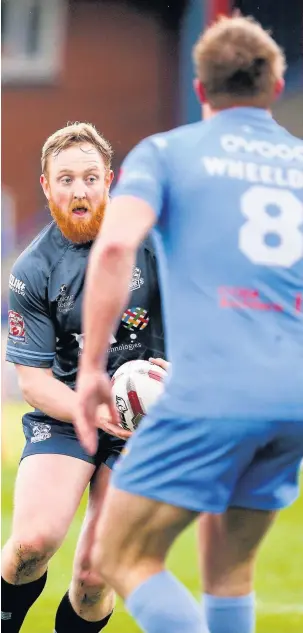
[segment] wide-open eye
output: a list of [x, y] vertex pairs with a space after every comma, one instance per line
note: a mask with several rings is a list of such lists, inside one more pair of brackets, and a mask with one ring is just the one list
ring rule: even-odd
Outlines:
[[87, 181], [90, 183], [88, 184], [92, 184], [94, 183], [98, 180], [97, 176], [93, 175], [89, 175], [91, 176], [88, 176]]
[[60, 178], [60, 182], [65, 185], [67, 185], [71, 183], [71, 177], [69, 176], [64, 176]]

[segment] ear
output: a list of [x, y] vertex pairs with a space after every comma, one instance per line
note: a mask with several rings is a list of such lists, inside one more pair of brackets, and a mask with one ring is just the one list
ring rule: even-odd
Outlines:
[[274, 91], [275, 99], [277, 99], [281, 96], [284, 91], [285, 85], [285, 81], [282, 77], [281, 79], [277, 80], [275, 84]]
[[40, 177], [40, 183], [42, 187], [44, 193], [48, 201], [49, 199], [50, 201], [51, 196], [49, 184], [44, 174], [43, 173]]
[[114, 174], [113, 170], [110, 170], [106, 172], [105, 178], [105, 182], [107, 187], [110, 188], [111, 185], [114, 178]]
[[205, 90], [204, 86], [198, 78], [195, 78], [193, 82], [194, 90], [199, 102], [204, 105], [207, 101]]

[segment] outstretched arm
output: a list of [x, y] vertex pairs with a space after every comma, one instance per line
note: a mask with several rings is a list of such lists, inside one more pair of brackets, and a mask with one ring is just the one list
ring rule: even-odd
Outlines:
[[111, 334], [117, 325], [117, 321], [127, 302], [131, 277], [136, 258], [136, 253], [139, 245], [156, 220], [153, 209], [144, 200], [131, 196], [119, 196], [113, 200], [108, 209], [104, 223], [95, 243], [90, 256], [86, 279], [83, 309], [83, 320], [85, 336], [85, 343], [84, 350], [81, 360], [81, 367], [88, 369], [104, 369], [106, 364], [106, 355]]
[[77, 386], [79, 398], [79, 406], [75, 422], [79, 438], [86, 450], [91, 453], [95, 452], [97, 447], [96, 422], [96, 412], [99, 404], [108, 404], [113, 423], [119, 424], [118, 413], [112, 402], [109, 378], [105, 372], [106, 355], [111, 335], [126, 304], [132, 272], [135, 262], [137, 248], [161, 214], [165, 192], [165, 171], [162, 154], [158, 147], [163, 148], [163, 143], [158, 143], [156, 137], [142, 141], [129, 155], [124, 162], [121, 176], [114, 195], [114, 199], [109, 206], [99, 234], [91, 253], [87, 274], [83, 312], [83, 323], [86, 340], [83, 356], [81, 360]]
[[79, 406], [76, 419], [76, 426], [79, 438], [88, 453], [94, 454], [97, 448], [96, 421], [96, 412], [99, 404], [108, 404], [113, 422], [118, 423], [119, 419], [111, 398], [110, 382], [105, 372], [107, 351], [111, 334], [115, 329], [116, 323], [127, 301], [132, 272], [135, 262], [137, 248], [156, 220], [154, 212], [150, 205], [138, 198], [131, 196], [118, 196], [110, 205], [101, 231], [92, 250], [87, 271], [83, 309], [83, 321], [85, 336], [84, 352], [81, 358], [77, 384], [79, 399]]

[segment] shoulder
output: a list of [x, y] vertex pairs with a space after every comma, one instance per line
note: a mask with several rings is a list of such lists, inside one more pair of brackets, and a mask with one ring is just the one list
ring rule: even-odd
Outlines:
[[51, 222], [38, 234], [19, 256], [14, 263], [13, 270], [22, 270], [26, 273], [41, 275], [45, 274], [49, 275], [54, 266], [68, 248], [68, 244], [55, 222]]
[[44, 278], [48, 278], [52, 270], [65, 251], [68, 247], [68, 243], [62, 235], [55, 222], [51, 222], [38, 234], [19, 256], [15, 262], [12, 269], [12, 275], [24, 278], [29, 282], [32, 280], [41, 280]]
[[206, 128], [205, 123], [201, 121], [198, 122], [177, 127], [165, 132], [155, 134], [147, 137], [140, 141], [129, 154], [127, 158], [136, 155], [137, 159], [141, 157], [145, 154], [150, 156], [157, 155], [160, 157], [165, 155], [167, 151], [177, 143], [184, 142], [187, 140], [195, 139], [197, 134], [198, 133]]
[[159, 154], [164, 154], [177, 144], [191, 140], [196, 138], [198, 134], [205, 130], [207, 127], [204, 122], [198, 120], [198, 122], [177, 127], [162, 133], [158, 133], [146, 138], [146, 139], [140, 143], [144, 143]]
[[303, 160], [303, 140], [293, 135], [285, 128], [281, 126], [276, 122], [279, 132], [281, 139], [281, 141], [287, 143], [292, 149], [292, 153], [290, 157], [292, 159], [299, 159], [301, 163]]

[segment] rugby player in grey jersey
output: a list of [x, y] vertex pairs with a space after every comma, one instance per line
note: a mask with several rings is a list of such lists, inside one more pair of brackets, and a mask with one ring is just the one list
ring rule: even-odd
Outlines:
[[[86, 453], [77, 439], [72, 422], [77, 408], [77, 395], [74, 391], [78, 362], [85, 341], [81, 326], [81, 310], [85, 271], [90, 250], [106, 212], [110, 213], [108, 198], [113, 175], [111, 168], [112, 151], [108, 142], [89, 124], [77, 123], [59, 130], [47, 139], [42, 151], [42, 171], [41, 182], [53, 220], [34, 240], [15, 262], [10, 279], [9, 324], [7, 360], [15, 364], [24, 399], [35, 409], [23, 416], [23, 428], [26, 441], [16, 481], [12, 533], [2, 553], [2, 629], [4, 633], [17, 633], [29, 609], [44, 588], [49, 560], [62, 544], [86, 488], [90, 484], [88, 506], [75, 557], [72, 581], [56, 612], [55, 633], [97, 633], [106, 626], [114, 606], [115, 594], [89, 567], [89, 545], [102, 504], [111, 469], [129, 434], [115, 427], [113, 436], [110, 423], [101, 410], [98, 449], [93, 457]], [[132, 277], [130, 301], [109, 343], [108, 368], [110, 376], [124, 362], [139, 358], [147, 359], [151, 356], [163, 356], [164, 348], [160, 300], [155, 255], [148, 239], [140, 248]]]

